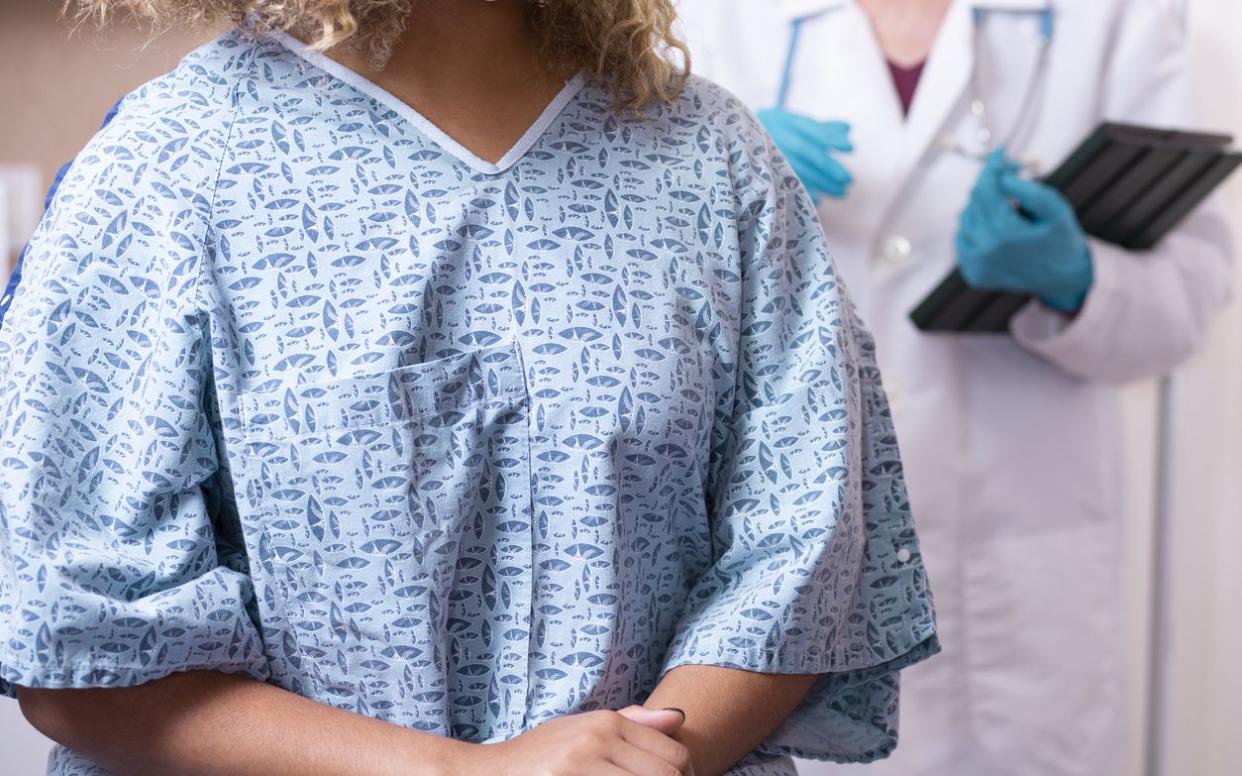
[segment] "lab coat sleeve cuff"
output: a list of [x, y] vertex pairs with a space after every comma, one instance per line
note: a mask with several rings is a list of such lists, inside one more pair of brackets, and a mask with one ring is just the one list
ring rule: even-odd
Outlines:
[[1021, 346], [1075, 376], [1089, 378], [1093, 376], [1104, 354], [1099, 351], [1111, 340], [1106, 335], [1117, 316], [1120, 290], [1120, 263], [1129, 258], [1123, 250], [1097, 240], [1091, 240], [1091, 248], [1094, 265], [1094, 281], [1081, 310], [1074, 316], [1053, 309], [1037, 301], [1032, 301], [1011, 320], [1010, 333]]

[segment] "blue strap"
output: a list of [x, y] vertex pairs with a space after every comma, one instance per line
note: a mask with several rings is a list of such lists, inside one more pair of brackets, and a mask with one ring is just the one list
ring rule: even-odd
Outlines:
[[796, 55], [801, 35], [801, 30], [804, 19], [800, 18], [791, 22], [790, 29], [790, 39], [788, 45], [787, 54], [778, 91], [776, 107], [786, 109], [788, 97], [792, 82], [793, 69], [796, 59]]
[[1039, 32], [1041, 40], [1046, 44], [1051, 43], [1055, 33], [1055, 8], [1048, 7], [1037, 11], [1022, 10], [1018, 11], [1003, 11], [999, 9], [977, 8], [973, 9], [973, 22], [976, 27], [982, 26], [988, 14], [1000, 12], [1005, 13], [1037, 13], [1039, 17]]
[[1055, 29], [1055, 18], [1054, 9], [1050, 7], [1045, 9], [1041, 12], [1040, 25], [1040, 33], [1042, 38], [1045, 43], [1051, 43], [1054, 37]]
[[[17, 262], [10, 276], [6, 289], [0, 297], [0, 326], [1, 326], [12, 303], [21, 280], [24, 259], [29, 249], [28, 243], [19, 254]], [[53, 180], [44, 200], [44, 210], [49, 209], [57, 191], [72, 166], [72, 159], [60, 167]], [[124, 97], [115, 103], [105, 116], [100, 128], [101, 130], [107, 126], [117, 114]]]

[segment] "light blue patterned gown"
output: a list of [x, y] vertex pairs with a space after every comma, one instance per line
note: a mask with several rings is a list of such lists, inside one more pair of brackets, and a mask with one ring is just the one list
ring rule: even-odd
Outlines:
[[[242, 673], [344, 709], [468, 741], [499, 741], [561, 714], [642, 702], [666, 670], [691, 663], [824, 675], [798, 711], [735, 773], [792, 774], [790, 755], [850, 761], [881, 757], [895, 746], [898, 670], [937, 651], [931, 606], [873, 347], [834, 273], [809, 199], [752, 117], [728, 93], [695, 79], [677, 102], [628, 119], [611, 116], [605, 92], [580, 77], [569, 83], [532, 130], [496, 165], [479, 160], [392, 96], [290, 40], [228, 35], [190, 55], [176, 71], [138, 90], [76, 160], [35, 235], [0, 341], [0, 688], [126, 686], [196, 668]], [[81, 756], [58, 747], [49, 770], [61, 776], [104, 773]]]

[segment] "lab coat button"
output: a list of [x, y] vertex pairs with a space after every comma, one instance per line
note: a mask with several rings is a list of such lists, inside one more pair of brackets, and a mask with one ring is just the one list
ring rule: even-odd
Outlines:
[[901, 403], [904, 395], [903, 384], [897, 378], [890, 378], [885, 381], [885, 391], [889, 405], [895, 407]]
[[896, 555], [897, 562], [904, 564], [909, 562], [912, 556], [910, 551], [906, 548], [901, 548]]
[[902, 236], [892, 236], [885, 240], [882, 249], [883, 258], [889, 262], [895, 264], [903, 263], [911, 256], [913, 248], [911, 241], [907, 238]]

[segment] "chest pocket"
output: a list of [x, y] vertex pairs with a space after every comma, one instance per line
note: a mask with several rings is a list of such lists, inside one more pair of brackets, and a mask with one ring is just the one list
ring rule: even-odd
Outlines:
[[[247, 473], [244, 498], [260, 526], [257, 555], [285, 609], [276, 644], [292, 642], [290, 662], [325, 703], [356, 709], [365, 706], [371, 715], [471, 740], [506, 733], [510, 724], [520, 724], [527, 660], [530, 616], [531, 494], [528, 420], [530, 407], [518, 345], [505, 343], [383, 373], [248, 395], [242, 405]], [[492, 712], [517, 708], [516, 721]]]

